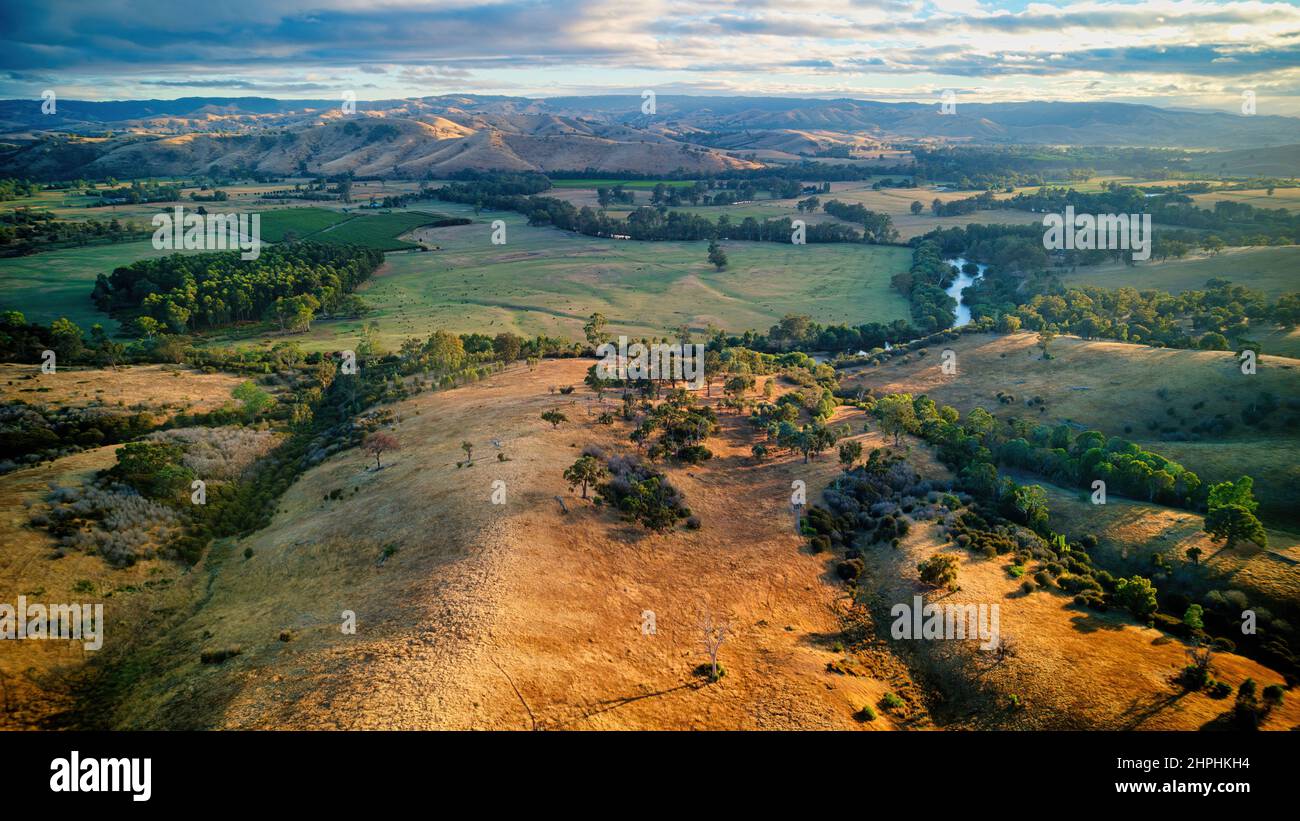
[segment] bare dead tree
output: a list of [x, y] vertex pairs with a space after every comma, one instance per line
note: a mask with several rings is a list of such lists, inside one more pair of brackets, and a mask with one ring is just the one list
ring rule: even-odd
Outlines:
[[1018, 649], [1016, 643], [1010, 635], [999, 637], [997, 644], [993, 649], [994, 666], [999, 666], [1018, 655]]
[[1213, 646], [1208, 644], [1202, 645], [1199, 639], [1194, 639], [1192, 644], [1186, 651], [1194, 667], [1200, 672], [1203, 672], [1207, 677], [1211, 669], [1211, 664], [1213, 656]]
[[715, 615], [706, 604], [701, 609], [697, 624], [701, 637], [700, 641], [704, 646], [708, 655], [711, 668], [709, 680], [717, 682], [720, 678], [718, 656], [721, 646], [731, 634], [731, 623], [726, 614]]

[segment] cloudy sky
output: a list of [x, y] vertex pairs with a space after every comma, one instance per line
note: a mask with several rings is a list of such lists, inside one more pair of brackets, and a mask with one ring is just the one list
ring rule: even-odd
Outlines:
[[1300, 115], [1300, 6], [1289, 2], [1182, 0], [1147, 2], [984, 2], [973, 0], [262, 0], [178, 3], [173, 0], [42, 0], [0, 4], [0, 97], [39, 98], [42, 89], [56, 88], [64, 98], [106, 99], [260, 95], [287, 98], [332, 98], [349, 89], [361, 100], [463, 92], [540, 97], [595, 93], [744, 94], [931, 101], [945, 89], [980, 102], [1034, 99], [1145, 102], [1156, 105], [1237, 110], [1245, 90], [1255, 91], [1259, 113]]

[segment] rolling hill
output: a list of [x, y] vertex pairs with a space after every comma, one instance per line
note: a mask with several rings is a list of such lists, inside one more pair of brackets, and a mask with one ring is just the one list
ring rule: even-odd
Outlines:
[[468, 168], [509, 170], [711, 174], [758, 165], [727, 152], [761, 152], [764, 159], [793, 160], [833, 147], [873, 150], [889, 139], [960, 142], [1254, 149], [1293, 143], [1300, 124], [1295, 118], [1162, 109], [1144, 104], [1038, 102], [984, 104], [959, 101], [954, 114], [941, 117], [936, 104], [782, 98], [658, 96], [654, 115], [643, 114], [637, 95], [538, 99], [456, 95], [356, 103], [356, 113], [343, 114], [341, 100], [286, 101], [263, 98], [196, 98], [113, 102], [60, 101], [56, 114], [41, 115], [39, 100], [0, 100], [0, 132], [10, 147], [0, 153], [0, 175], [46, 178], [133, 176], [143, 167], [155, 175], [204, 173], [215, 167], [280, 175], [292, 173], [383, 175], [412, 178], [444, 175]]

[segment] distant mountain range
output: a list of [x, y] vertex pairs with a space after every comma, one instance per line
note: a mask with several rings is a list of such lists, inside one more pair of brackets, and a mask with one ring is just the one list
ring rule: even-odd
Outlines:
[[[758, 161], [791, 160], [836, 150], [873, 151], [893, 141], [1098, 145], [1239, 149], [1296, 143], [1300, 118], [1163, 109], [1146, 105], [1077, 102], [969, 103], [957, 100], [955, 113], [945, 116], [935, 104], [785, 98], [657, 96], [653, 114], [643, 113], [641, 96], [623, 95], [537, 99], [479, 95], [447, 96], [355, 103], [355, 112], [344, 113], [341, 100], [280, 100], [252, 97], [94, 102], [60, 99], [53, 114], [42, 114], [40, 100], [0, 100], [0, 139], [12, 146], [0, 154], [0, 174], [49, 177], [157, 174], [194, 174], [216, 166], [276, 174], [345, 172], [406, 177], [437, 176], [465, 168], [554, 171], [586, 169], [646, 173], [709, 173], [756, 166]], [[65, 140], [50, 134], [80, 135], [97, 139]]]

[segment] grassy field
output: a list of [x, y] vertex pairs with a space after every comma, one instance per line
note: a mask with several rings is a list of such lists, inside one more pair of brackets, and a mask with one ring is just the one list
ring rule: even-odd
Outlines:
[[1300, 290], [1300, 246], [1230, 248], [1213, 257], [1201, 256], [1162, 262], [1139, 263], [1135, 266], [1115, 265], [1086, 266], [1060, 276], [1067, 285], [1088, 285], [1106, 288], [1132, 287], [1140, 289], [1155, 289], [1178, 293], [1188, 290], [1203, 289], [1209, 279], [1220, 277], [1275, 297]]
[[155, 250], [149, 240], [116, 244], [63, 249], [24, 257], [0, 259], [0, 309], [23, 311], [28, 321], [46, 323], [61, 317], [67, 317], [85, 329], [99, 322], [110, 332], [117, 330], [117, 323], [95, 307], [90, 297], [97, 273], [108, 274], [115, 268], [141, 259], [166, 255], [174, 252]]
[[[1300, 433], [1287, 420], [1297, 416], [1285, 403], [1300, 395], [1300, 361], [1268, 355], [1261, 357], [1257, 374], [1242, 376], [1232, 353], [1160, 349], [1117, 342], [1062, 337], [1051, 344], [1052, 360], [1043, 361], [1033, 333], [1006, 335], [966, 335], [949, 345], [956, 353], [957, 376], [943, 376], [934, 348], [926, 358], [901, 357], [876, 368], [862, 368], [842, 381], [850, 387], [869, 386], [879, 393], [897, 392], [924, 393], [965, 413], [978, 405], [998, 417], [1029, 416], [1046, 425], [1067, 424], [1125, 438], [1179, 462], [1208, 481], [1220, 481], [1246, 474], [1253, 476], [1262, 519], [1270, 526], [1300, 529], [1300, 518], [1294, 506], [1293, 489], [1300, 480]], [[1191, 427], [1221, 413], [1235, 425], [1227, 435], [1199, 435]], [[1282, 404], [1271, 416], [1261, 419], [1246, 410], [1267, 391]], [[999, 390], [1013, 394], [1019, 401], [1009, 406], [1000, 404], [996, 395]], [[1025, 406], [1026, 399], [1043, 396], [1042, 410]]]
[[[395, 405], [392, 432], [404, 445], [379, 471], [359, 450], [343, 451], [309, 470], [287, 490], [266, 530], [215, 545], [203, 567], [147, 602], [174, 615], [166, 631], [135, 630], [142, 650], [113, 682], [123, 700], [106, 722], [118, 728], [779, 729], [934, 729], [929, 707], [948, 713], [953, 727], [1196, 729], [1231, 709], [1231, 703], [1176, 690], [1168, 680], [1185, 662], [1185, 645], [1137, 623], [1120, 609], [1090, 614], [1055, 590], [1020, 595], [1006, 556], [988, 560], [958, 549], [935, 528], [917, 521], [898, 547], [867, 550], [859, 597], [885, 609], [922, 591], [916, 563], [938, 552], [956, 552], [961, 589], [944, 595], [945, 602], [1000, 603], [1002, 636], [1013, 636], [1017, 652], [1001, 663], [977, 666], [954, 642], [853, 642], [846, 590], [834, 580], [835, 554], [810, 554], [792, 527], [787, 499], [792, 479], [805, 480], [812, 500], [839, 471], [833, 458], [809, 462], [785, 453], [758, 465], [748, 455], [757, 435], [742, 416], [720, 414], [721, 430], [707, 441], [715, 457], [699, 467], [662, 466], [701, 521], [700, 529], [642, 533], [569, 490], [560, 473], [579, 447], [594, 444], [610, 455], [630, 452], [630, 421], [599, 426], [583, 409], [596, 398], [580, 381], [590, 360], [547, 360], [534, 371], [518, 366], [474, 385], [414, 397]], [[699, 686], [692, 672], [704, 659], [694, 622], [703, 606], [726, 611], [734, 629], [719, 656], [728, 672], [722, 686]], [[1235, 687], [1248, 676], [1266, 686], [1281, 676], [1254, 662], [1227, 652], [1216, 655], [1216, 677]], [[340, 635], [336, 611], [354, 602], [368, 626], [362, 639]], [[868, 450], [886, 443], [880, 432], [862, 433], [863, 413], [843, 410], [836, 416]], [[196, 647], [240, 646], [241, 654], [222, 665], [202, 665]], [[902, 695], [903, 705], [863, 722], [853, 716], [889, 692]], [[1289, 698], [1269, 717], [1268, 729], [1294, 726], [1300, 704]], [[510, 490], [506, 506], [484, 504], [482, 489], [498, 476]], [[937, 469], [924, 447], [911, 443], [909, 456], [928, 478]], [[654, 639], [634, 632], [647, 608], [658, 615]], [[554, 431], [538, 415], [559, 406], [570, 420]], [[475, 466], [459, 469], [462, 440], [477, 445]], [[917, 658], [927, 675], [915, 677], [901, 657]], [[560, 404], [550, 387], [579, 384]], [[1013, 692], [1029, 709], [1005, 708]], [[509, 459], [496, 462], [492, 440]], [[289, 631], [291, 653], [277, 637]]]
[[[154, 249], [150, 240], [123, 243], [61, 249], [25, 257], [0, 259], [0, 309], [22, 311], [29, 321], [47, 323], [60, 317], [67, 317], [85, 329], [98, 322], [111, 332], [116, 330], [117, 322], [98, 310], [89, 298], [96, 276], [137, 260], [173, 253]], [[418, 211], [397, 211], [390, 214], [368, 214], [351, 217], [330, 209], [318, 208], [294, 208], [262, 212], [263, 240], [270, 242], [282, 240], [286, 231], [296, 231], [301, 238], [350, 243], [387, 250], [411, 249], [418, 246], [397, 238], [415, 228], [443, 218], [442, 214]]]
[[[474, 225], [418, 230], [411, 235], [441, 250], [390, 254], [383, 270], [359, 292], [377, 311], [365, 320], [315, 323], [310, 334], [298, 337], [307, 349], [323, 349], [354, 341], [364, 322], [379, 321], [382, 343], [394, 348], [407, 336], [425, 336], [436, 328], [491, 333], [511, 331], [527, 336], [546, 334], [580, 340], [582, 323], [596, 310], [609, 316], [611, 332], [660, 336], [685, 323], [701, 331], [711, 323], [731, 330], [766, 329], [788, 312], [804, 312], [823, 322], [890, 321], [908, 316], [907, 302], [888, 286], [890, 277], [910, 266], [910, 251], [897, 247], [825, 244], [800, 246], [742, 242], [724, 243], [731, 265], [719, 273], [706, 260], [706, 243], [640, 242], [596, 239], [545, 228], [529, 227], [521, 215], [485, 211]], [[489, 221], [500, 218], [507, 223], [507, 245], [492, 246]], [[473, 215], [471, 209], [449, 206], [444, 209], [453, 216]]]
[[348, 219], [348, 215], [336, 210], [316, 207], [292, 208], [262, 212], [261, 223], [262, 239], [273, 243], [283, 241], [286, 235], [291, 233], [302, 239], [317, 233]]
[[1216, 201], [1228, 201], [1248, 204], [1256, 208], [1267, 209], [1285, 209], [1289, 211], [1300, 211], [1300, 188], [1277, 188], [1270, 197], [1265, 189], [1213, 192], [1191, 196], [1194, 202], [1199, 208], [1212, 209]]

